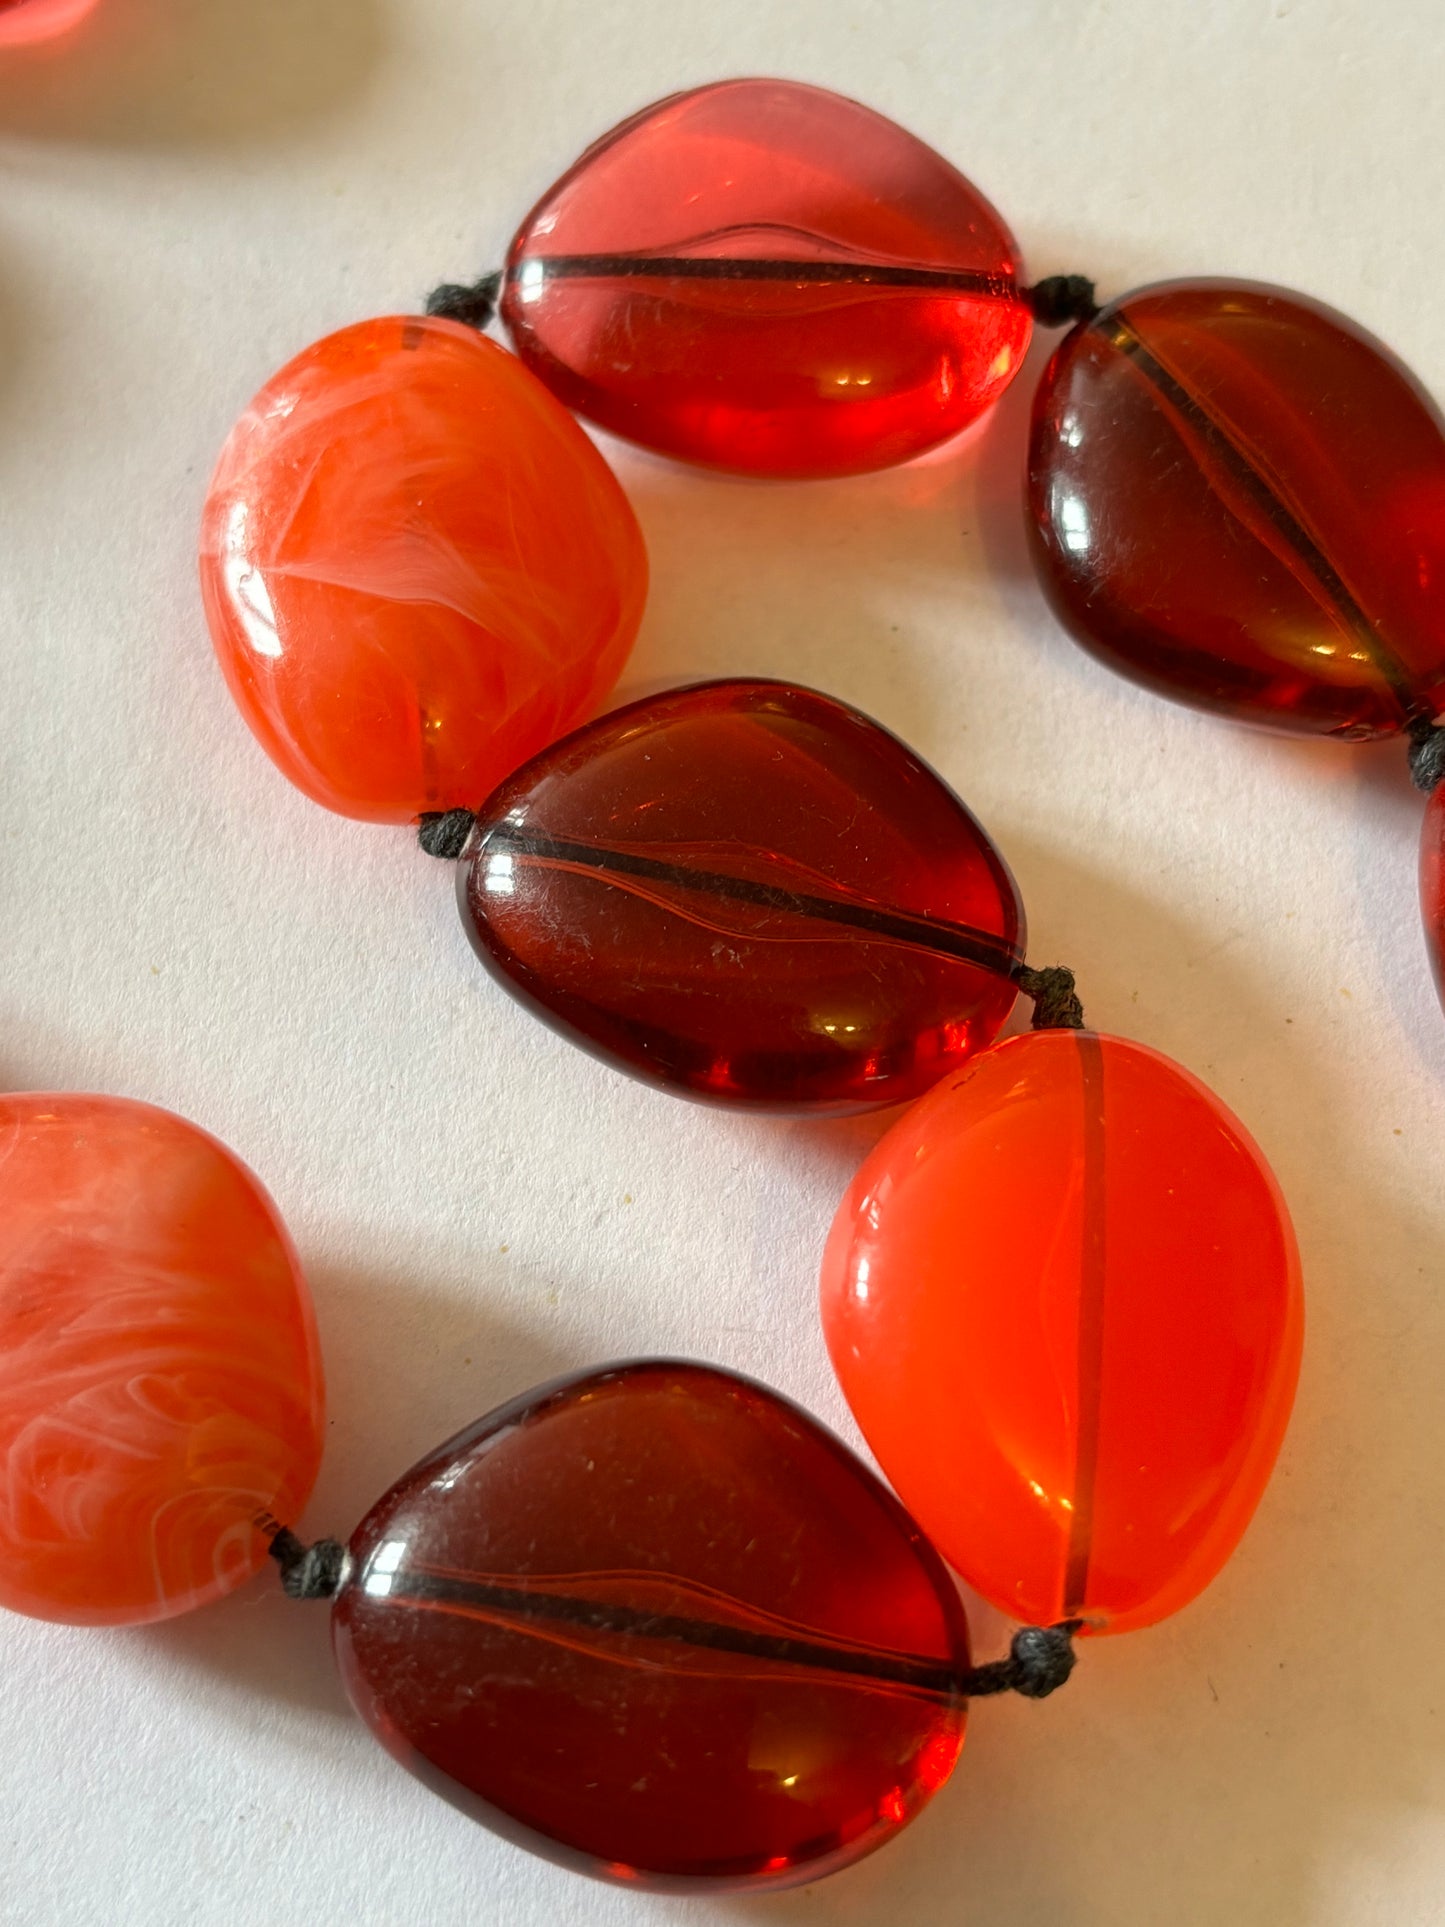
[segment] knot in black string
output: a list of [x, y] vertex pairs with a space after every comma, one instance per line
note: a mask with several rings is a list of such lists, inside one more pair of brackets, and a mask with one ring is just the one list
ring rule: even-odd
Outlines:
[[1013, 1635], [1009, 1658], [976, 1667], [963, 1677], [963, 1689], [969, 1697], [983, 1697], [1011, 1691], [1033, 1699], [1043, 1699], [1065, 1684], [1073, 1671], [1077, 1658], [1072, 1639], [1081, 1622], [1073, 1620], [1049, 1627], [1023, 1627]]
[[1426, 720], [1420, 720], [1411, 727], [1411, 743], [1408, 756], [1412, 779], [1418, 788], [1428, 794], [1445, 781], [1445, 725], [1438, 725]]
[[1076, 990], [1074, 974], [1068, 967], [1053, 966], [1036, 969], [1024, 965], [1019, 969], [1016, 979], [1019, 989], [1034, 1000], [1032, 1027], [1037, 1030], [1055, 1027], [1081, 1029], [1085, 1027], [1084, 1011]]
[[483, 276], [473, 284], [441, 284], [430, 293], [426, 300], [425, 311], [427, 315], [454, 320], [484, 331], [493, 319], [504, 276], [502, 271], [495, 271]]
[[464, 808], [455, 808], [447, 811], [423, 813], [418, 820], [418, 841], [425, 854], [445, 860], [455, 860], [461, 855], [476, 819], [474, 812]]
[[334, 1539], [323, 1539], [308, 1548], [284, 1525], [275, 1534], [270, 1543], [270, 1553], [280, 1567], [283, 1589], [289, 1598], [300, 1600], [333, 1598], [340, 1589], [347, 1559], [346, 1548]]
[[1024, 291], [1034, 317], [1043, 328], [1054, 328], [1092, 319], [1098, 312], [1093, 281], [1081, 275], [1055, 275], [1043, 279]]

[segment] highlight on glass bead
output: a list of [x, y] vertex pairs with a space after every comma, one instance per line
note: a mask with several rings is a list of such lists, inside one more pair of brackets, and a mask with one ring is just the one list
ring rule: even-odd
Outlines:
[[897, 739], [858, 711], [821, 693], [778, 682], [732, 679], [669, 692], [619, 709], [546, 750], [506, 780], [483, 807], [457, 869], [462, 921], [483, 963], [512, 994], [569, 1039], [631, 1074], [688, 1096], [784, 1112], [858, 1110], [913, 1098], [996, 1036], [1013, 1006], [1024, 941], [1022, 908], [1010, 873], [980, 825], [936, 775]]
[[1070, 633], [1107, 663], [1157, 692], [1272, 728], [1360, 739], [1388, 735], [1445, 707], [1445, 632], [1440, 590], [1445, 578], [1445, 423], [1418, 381], [1383, 345], [1345, 317], [1303, 296], [1243, 282], [1200, 280], [1153, 285], [1112, 302], [1061, 342], [1035, 399], [1028, 486], [1037, 564], [1050, 601]]
[[1237, 1119], [1197, 1079], [1153, 1050], [1090, 1031], [1047, 1030], [1013, 1038], [979, 1055], [902, 1116], [862, 1165], [837, 1215], [823, 1261], [822, 1306], [828, 1348], [847, 1399], [884, 1473], [942, 1554], [976, 1590], [1011, 1617], [1042, 1624], [1075, 1619], [1099, 1633], [1145, 1626], [1184, 1606], [1218, 1573], [1252, 1517], [1276, 1458], [1295, 1394], [1303, 1321], [1298, 1255], [1285, 1204], [1263, 1157]]
[[307, 796], [344, 815], [380, 822], [411, 822], [424, 812], [475, 803], [511, 768], [593, 712], [610, 690], [628, 654], [645, 604], [647, 561], [636, 518], [605, 461], [565, 409], [507, 351], [453, 320], [392, 317], [361, 322], [311, 345], [265, 385], [230, 434], [206, 500], [200, 574], [211, 634], [232, 695], [267, 754]]
[[217, 1140], [169, 1112], [119, 1098], [68, 1094], [0, 1094], [0, 1540], [0, 1606], [38, 1618], [82, 1625], [140, 1624], [177, 1615], [229, 1593], [266, 1563], [267, 1543], [257, 1516], [295, 1517], [306, 1502], [319, 1464], [324, 1418], [322, 1371], [309, 1295], [293, 1248], [274, 1206], [254, 1176]]
[[741, 78], [673, 96], [637, 114], [593, 145], [527, 216], [509, 250], [500, 312], [519, 354], [565, 404], [607, 430], [679, 459], [751, 475], [802, 477], [852, 474], [905, 461], [945, 441], [986, 411], [1019, 369], [1031, 337], [1031, 313], [1019, 290], [1019, 249], [997, 212], [947, 161], [903, 129], [853, 100], [790, 81]]
[[583, 1373], [522, 1395], [440, 1447], [391, 1488], [351, 1538], [349, 1572], [333, 1607], [336, 1654], [352, 1701], [389, 1752], [462, 1809], [536, 1852], [602, 1878], [654, 1888], [782, 1887], [813, 1879], [860, 1858], [897, 1833], [949, 1776], [963, 1738], [968, 1639], [961, 1599], [940, 1561], [878, 1479], [802, 1410], [761, 1386], [710, 1366], [647, 1359]]
[[0, 54], [10, 48], [38, 44], [56, 39], [77, 26], [95, 10], [101, 0], [0, 0]]

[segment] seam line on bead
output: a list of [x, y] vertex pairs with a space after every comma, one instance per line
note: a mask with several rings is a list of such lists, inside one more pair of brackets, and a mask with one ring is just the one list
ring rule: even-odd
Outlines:
[[943, 954], [1012, 981], [1025, 965], [1017, 951], [990, 933], [954, 923], [852, 901], [790, 891], [780, 887], [709, 871], [695, 870], [638, 854], [570, 840], [522, 836], [498, 827], [485, 839], [478, 856], [491, 850], [599, 872], [605, 881], [611, 871], [803, 917], [837, 924], [890, 940]]
[[1102, 1045], [1097, 1033], [1084, 1030], [1073, 1033], [1079, 1055], [1083, 1117], [1083, 1181], [1077, 1346], [1077, 1405], [1073, 1499], [1065, 1568], [1065, 1619], [1083, 1616], [1087, 1595], [1093, 1534], [1100, 1436], [1106, 1287], [1106, 1156], [1105, 1079]]
[[1201, 435], [1264, 514], [1311, 579], [1309, 586], [1328, 613], [1342, 620], [1347, 631], [1364, 646], [1400, 706], [1404, 719], [1419, 711], [1406, 669], [1382, 638], [1308, 527], [1280, 493], [1266, 468], [1191, 388], [1158, 359], [1122, 311], [1117, 310], [1100, 325], [1113, 346], [1133, 364], [1144, 378], [1183, 414], [1193, 429]]
[[547, 278], [590, 279], [644, 278], [732, 281], [779, 281], [797, 284], [874, 286], [922, 292], [956, 293], [1001, 300], [1017, 300], [1021, 293], [1014, 278], [982, 270], [932, 268], [846, 260], [803, 260], [709, 256], [653, 256], [623, 253], [523, 257], [508, 270], [508, 281], [527, 280], [529, 273]]

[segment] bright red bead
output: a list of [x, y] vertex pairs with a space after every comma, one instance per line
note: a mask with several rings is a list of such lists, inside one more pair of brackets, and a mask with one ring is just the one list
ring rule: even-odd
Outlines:
[[99, 5], [99, 0], [0, 0], [0, 49], [45, 41], [66, 33], [87, 17]]
[[1063, 623], [1096, 655], [1152, 689], [1225, 714], [1284, 730], [1363, 738], [1388, 734], [1445, 706], [1445, 438], [1439, 413], [1420, 385], [1384, 346], [1344, 317], [1299, 295], [1231, 281], [1180, 281], [1127, 294], [1069, 335], [1057, 350], [1035, 402], [1028, 489], [1042, 581]]
[[1299, 1262], [1288, 1215], [1271, 1172], [1239, 1122], [1199, 1081], [1152, 1050], [1089, 1032], [1051, 1030], [1014, 1038], [979, 1056], [904, 1115], [864, 1162], [839, 1211], [823, 1261], [823, 1314], [828, 1347], [849, 1403], [884, 1471], [940, 1551], [977, 1590], [1014, 1618], [1046, 1624], [1077, 1617], [1098, 1632], [1145, 1626], [1186, 1604], [1213, 1578], [1245, 1530], [1273, 1466], [1294, 1396], [1303, 1333]]
[[518, 770], [486, 803], [458, 869], [462, 919], [482, 960], [504, 985], [564, 1035], [635, 1075], [695, 1097], [782, 1111], [848, 1110], [898, 1102], [916, 1095], [996, 1035], [1017, 997], [1012, 974], [1022, 958], [1022, 912], [1011, 876], [978, 823], [929, 768], [879, 725], [831, 697], [780, 683], [730, 680], [672, 692], [603, 717]]
[[645, 1360], [566, 1378], [511, 1402], [435, 1451], [386, 1494], [351, 1539], [351, 1571], [333, 1609], [336, 1649], [351, 1698], [385, 1747], [435, 1789], [500, 1832], [554, 1859], [608, 1879], [660, 1888], [784, 1886], [819, 1877], [883, 1844], [947, 1778], [961, 1743], [965, 1711], [957, 1677], [969, 1660], [961, 1601], [935, 1555], [876, 1477], [803, 1412], [760, 1386], [707, 1366]]
[[605, 698], [628, 655], [646, 596], [646, 558], [636, 520], [611, 471], [578, 425], [512, 356], [471, 329], [447, 320], [392, 317], [360, 323], [313, 344], [267, 383], [231, 433], [212, 483], [203, 521], [200, 577], [213, 640], [234, 699], [268, 755], [302, 791], [332, 810], [373, 821], [410, 822], [423, 812], [475, 805], [511, 767], [583, 719]]
[[1445, 1006], [1445, 781], [1437, 785], [1427, 802], [1422, 835], [1420, 863], [1420, 891], [1422, 912], [1430, 960], [1441, 1002]]
[[525, 220], [509, 252], [501, 312], [519, 354], [564, 402], [608, 430], [680, 459], [753, 475], [806, 477], [855, 473], [905, 461], [955, 434], [992, 404], [1021, 364], [1031, 333], [1031, 315], [1018, 290], [1018, 248], [997, 213], [956, 169], [908, 133], [860, 104], [816, 88], [778, 80], [736, 80], [671, 97], [635, 116], [591, 147]]
[[0, 1606], [44, 1619], [91, 1625], [137, 1624], [172, 1617], [230, 1592], [267, 1561], [258, 1515], [294, 1518], [305, 1504], [318, 1468], [324, 1422], [322, 1372], [309, 1295], [285, 1228], [257, 1179], [217, 1140], [169, 1112], [118, 1098], [67, 1094], [0, 1095], [0, 1591]]

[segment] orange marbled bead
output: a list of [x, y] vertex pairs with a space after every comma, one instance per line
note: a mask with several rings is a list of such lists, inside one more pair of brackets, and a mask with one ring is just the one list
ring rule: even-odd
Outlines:
[[1297, 1246], [1277, 1183], [1239, 1121], [1189, 1072], [1141, 1045], [1086, 1031], [1050, 1030], [1012, 1039], [977, 1056], [907, 1112], [866, 1159], [839, 1211], [823, 1262], [823, 1313], [828, 1346], [846, 1396], [885, 1473], [933, 1543], [978, 1591], [1013, 1617], [1045, 1624], [1076, 1616], [1097, 1632], [1145, 1626], [1186, 1604], [1215, 1576], [1244, 1531], [1269, 1477], [1291, 1408], [1300, 1360], [1303, 1318]]
[[392, 317], [364, 321], [314, 343], [271, 379], [238, 421], [221, 455], [205, 506], [200, 557], [203, 598], [219, 661], [241, 713], [271, 759], [307, 796], [344, 815], [379, 822], [411, 822], [424, 812], [478, 804], [511, 769], [587, 718], [611, 689], [631, 647], [646, 597], [647, 559], [634, 514], [606, 462], [569, 414], [516, 358], [472, 329], [450, 320]]
[[295, 1518], [313, 1485], [321, 1450], [324, 1398], [319, 1351], [307, 1287], [285, 1229], [261, 1184], [223, 1145], [190, 1123], [152, 1106], [103, 1095], [0, 1095], [0, 1607], [71, 1624], [134, 1624], [167, 1618], [211, 1601], [242, 1583], [265, 1562], [267, 1546], [256, 1515]]

